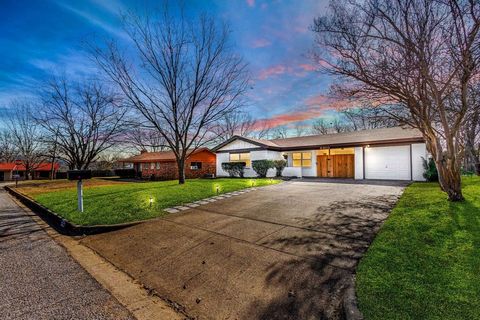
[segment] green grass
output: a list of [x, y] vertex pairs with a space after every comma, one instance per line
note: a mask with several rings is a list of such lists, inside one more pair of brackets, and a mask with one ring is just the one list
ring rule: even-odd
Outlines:
[[465, 177], [463, 181], [465, 201], [461, 203], [449, 202], [436, 183], [415, 183], [408, 187], [400, 200], [359, 265], [357, 272], [357, 291], [359, 306], [366, 320], [384, 319], [480, 319], [480, 177]]
[[[191, 202], [216, 195], [216, 189], [218, 185], [220, 193], [224, 193], [252, 187], [252, 182], [257, 186], [261, 186], [278, 183], [278, 180], [264, 179], [217, 179], [213, 180], [203, 179], [188, 180], [184, 185], [179, 185], [177, 181], [169, 181], [138, 183], [132, 183], [102, 186], [93, 186], [84, 188], [84, 207], [85, 211], [81, 213], [77, 211], [77, 196], [74, 182], [71, 188], [65, 190], [39, 193], [35, 194], [35, 190], [31, 190], [31, 196], [37, 201], [71, 222], [80, 225], [114, 224], [147, 219], [167, 214], [162, 209]], [[150, 209], [150, 196], [154, 200]]]

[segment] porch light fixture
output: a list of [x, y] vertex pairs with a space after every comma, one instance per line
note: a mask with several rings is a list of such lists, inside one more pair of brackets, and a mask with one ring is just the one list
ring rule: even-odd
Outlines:
[[366, 148], [370, 148], [370, 145], [366, 145]]

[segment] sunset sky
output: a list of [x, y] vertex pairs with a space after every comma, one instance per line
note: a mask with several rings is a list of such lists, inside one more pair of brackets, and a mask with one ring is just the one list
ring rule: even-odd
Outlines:
[[[327, 0], [277, 1], [243, 0], [185, 1], [185, 10], [190, 14], [206, 12], [229, 23], [234, 47], [248, 61], [254, 83], [248, 94], [250, 99], [249, 111], [255, 118], [265, 120], [269, 126], [304, 124], [318, 117], [332, 117], [334, 105], [322, 95], [328, 93], [330, 79], [325, 75], [320, 74], [308, 54], [314, 44], [314, 33], [309, 29], [315, 17], [323, 13], [327, 4]], [[82, 78], [96, 71], [82, 46], [82, 42], [93, 37], [112, 37], [125, 42], [118, 14], [123, 11], [162, 7], [159, 1], [108, 0], [86, 0], [80, 1], [68, 0], [0, 0], [0, 45], [1, 49], [0, 66], [0, 108], [8, 108], [12, 99], [23, 99], [32, 97], [42, 82], [53, 73], [63, 73]]]

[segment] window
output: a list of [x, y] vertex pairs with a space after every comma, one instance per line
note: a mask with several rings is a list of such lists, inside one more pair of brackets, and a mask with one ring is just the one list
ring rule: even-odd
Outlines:
[[191, 170], [200, 170], [202, 167], [202, 162], [191, 162], [190, 167]]
[[143, 163], [143, 170], [148, 170], [149, 168], [149, 163]]
[[153, 170], [155, 169], [155, 163], [150, 163], [150, 169]]
[[296, 153], [293, 153], [292, 157], [293, 161], [293, 166], [296, 167], [311, 167], [312, 163], [312, 156], [310, 152], [300, 152]]
[[246, 167], [250, 167], [251, 163], [250, 157], [250, 153], [248, 152], [246, 153], [230, 153], [230, 162], [244, 162], [246, 163]]
[[160, 162], [157, 162], [156, 165], [156, 169], [159, 170], [160, 168]]

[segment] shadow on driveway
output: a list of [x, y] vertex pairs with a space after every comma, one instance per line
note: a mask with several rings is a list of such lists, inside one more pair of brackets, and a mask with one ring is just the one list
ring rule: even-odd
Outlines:
[[390, 186], [329, 183], [316, 183], [297, 181], [268, 187], [246, 194], [222, 200], [119, 231], [86, 237], [83, 242], [164, 298], [179, 304], [191, 315], [203, 319], [340, 319], [344, 291], [353, 277], [357, 264], [403, 190], [403, 186], [395, 185]]

